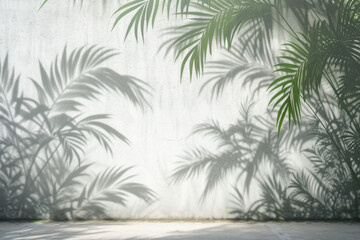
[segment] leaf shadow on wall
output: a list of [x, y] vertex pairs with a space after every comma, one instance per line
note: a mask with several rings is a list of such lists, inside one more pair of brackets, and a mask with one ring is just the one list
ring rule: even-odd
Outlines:
[[[105, 10], [109, 9], [113, 3], [120, 5], [120, 0], [99, 0], [95, 3], [101, 5], [103, 11], [105, 12]], [[72, 7], [78, 7], [81, 9], [85, 8], [90, 1], [78, 0], [68, 0], [68, 2], [70, 2]], [[46, 5], [47, 4], [52, 4], [47, 2], [50, 0], [43, 0], [42, 4], [40, 7], [40, 9]], [[52, 2], [56, 2], [54, 1], [49, 1]], [[90, 3], [93, 4], [93, 2]], [[98, 3], [100, 2], [101, 4]]]
[[112, 117], [107, 114], [86, 114], [81, 109], [88, 103], [98, 101], [98, 97], [106, 93], [114, 93], [128, 100], [135, 106], [143, 110], [150, 107], [148, 100], [150, 85], [134, 77], [120, 74], [112, 69], [103, 66], [104, 62], [118, 54], [114, 50], [93, 46], [85, 46], [69, 52], [65, 46], [61, 55], [57, 56], [47, 72], [41, 62], [39, 63], [40, 73], [40, 79], [30, 79], [37, 93], [30, 96], [21, 90], [21, 84], [20, 77], [9, 67], [8, 56], [0, 66], [0, 109], [1, 113], [0, 122], [1, 131], [0, 144], [0, 217], [4, 219], [35, 219], [39, 218], [74, 219], [107, 218], [105, 202], [110, 202], [124, 206], [128, 205], [126, 201], [132, 195], [148, 203], [152, 202], [156, 197], [154, 192], [144, 185], [136, 182], [131, 168], [123, 166], [110, 167], [94, 176], [90, 175], [89, 171], [92, 165], [87, 163], [85, 153], [89, 140], [94, 139], [111, 157], [113, 145], [120, 141], [128, 144], [129, 140], [122, 133], [105, 122]]
[[[351, 144], [346, 142], [347, 137], [338, 137], [347, 131], [349, 136], [357, 136], [357, 130], [351, 126], [351, 119], [342, 113], [335, 97], [326, 91], [320, 91], [313, 94], [308, 102], [310, 108], [305, 108], [305, 117], [300, 126], [296, 125], [282, 130], [278, 133], [275, 119], [271, 110], [264, 114], [252, 114], [254, 102], [249, 101], [242, 103], [238, 119], [229, 126], [223, 127], [215, 120], [210, 122], [197, 125], [192, 134], [208, 138], [218, 146], [215, 150], [202, 146], [187, 151], [170, 177], [170, 183], [182, 183], [187, 180], [199, 177], [204, 172], [206, 176], [204, 189], [199, 203], [204, 202], [212, 192], [230, 176], [236, 180], [232, 184], [232, 201], [233, 208], [230, 212], [235, 218], [244, 219], [325, 219], [358, 218], [360, 214], [358, 200], [359, 190], [352, 180], [344, 158], [340, 155], [341, 151], [350, 154], [351, 163], [359, 173], [359, 148], [353, 148]], [[210, 77], [202, 86], [200, 93], [205, 92], [210, 87], [211, 98], [215, 100], [219, 98], [228, 86], [237, 82], [243, 87], [253, 87], [253, 96], [267, 89], [271, 82], [278, 78], [277, 73], [272, 71], [272, 66], [276, 64], [273, 48], [265, 45], [261, 48], [250, 48], [264, 42], [256, 38], [242, 39], [243, 35], [231, 48], [222, 55], [222, 59], [208, 63]], [[292, 151], [304, 155], [311, 163], [311, 169], [300, 170], [290, 167]], [[249, 202], [246, 198], [255, 185], [260, 189], [260, 194], [257, 200]], [[316, 111], [322, 122], [313, 115], [311, 109]], [[339, 150], [332, 140], [334, 139], [343, 149]]]

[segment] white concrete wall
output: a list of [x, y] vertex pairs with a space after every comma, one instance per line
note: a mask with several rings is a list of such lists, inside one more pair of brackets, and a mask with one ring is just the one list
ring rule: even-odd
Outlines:
[[[121, 54], [106, 64], [120, 73], [135, 76], [147, 82], [153, 89], [150, 101], [152, 108], [141, 112], [124, 99], [114, 94], [103, 96], [100, 101], [90, 105], [83, 111], [112, 114], [111, 124], [131, 140], [130, 146], [120, 142], [115, 144], [113, 157], [107, 154], [94, 142], [90, 142], [87, 159], [96, 163], [95, 171], [107, 166], [122, 165], [135, 166], [134, 173], [138, 174], [137, 179], [148, 186], [157, 193], [159, 199], [149, 206], [140, 200], [131, 199], [126, 209], [113, 204], [108, 204], [109, 216], [119, 218], [228, 218], [231, 205], [231, 191], [235, 176], [229, 178], [219, 185], [205, 202], [200, 204], [199, 200], [204, 187], [204, 179], [202, 174], [198, 177], [179, 184], [170, 184], [169, 177], [186, 150], [196, 145], [207, 146], [213, 144], [211, 139], [190, 136], [195, 125], [215, 119], [225, 126], [237, 120], [240, 105], [248, 98], [256, 99], [255, 113], [262, 113], [266, 107], [268, 98], [265, 92], [254, 96], [248, 88], [241, 89], [240, 84], [227, 87], [222, 97], [215, 101], [211, 101], [210, 89], [199, 95], [199, 89], [206, 78], [189, 81], [187, 73], [180, 83], [180, 62], [174, 63], [172, 57], [164, 57], [163, 52], [157, 53], [158, 49], [168, 36], [161, 36], [161, 29], [175, 24], [175, 20], [167, 21], [164, 16], [157, 20], [156, 30], [149, 30], [144, 42], [136, 42], [132, 35], [124, 42], [124, 35], [127, 25], [125, 20], [111, 32], [113, 20], [111, 15], [118, 5], [115, 1], [103, 10], [100, 1], [85, 1], [84, 7], [71, 6], [71, 1], [63, 0], [50, 0], [44, 8], [37, 11], [43, 0], [0, 0], [0, 59], [9, 54], [11, 64], [22, 74], [23, 88], [28, 94], [32, 91], [27, 77], [39, 78], [38, 61], [41, 60], [48, 67], [56, 55], [60, 53], [66, 44], [69, 50], [80, 46], [93, 44], [117, 49]], [[299, 168], [304, 164], [300, 161], [294, 161], [301, 156], [294, 154], [291, 164]], [[258, 188], [254, 187], [250, 189], [249, 200], [258, 195]]]

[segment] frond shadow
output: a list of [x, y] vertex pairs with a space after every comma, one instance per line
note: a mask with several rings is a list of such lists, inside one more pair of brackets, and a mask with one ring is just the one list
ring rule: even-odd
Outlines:
[[[148, 100], [150, 93], [148, 84], [134, 77], [120, 74], [112, 69], [102, 66], [105, 62], [117, 54], [114, 50], [93, 46], [88, 47], [84, 46], [69, 52], [65, 46], [61, 55], [57, 56], [46, 72], [43, 62], [39, 63], [40, 75], [39, 79], [30, 79], [37, 93], [31, 96], [26, 96], [21, 88], [22, 79], [9, 67], [8, 56], [0, 65], [0, 126], [2, 133], [0, 140], [0, 218], [11, 219], [21, 219], [52, 218], [56, 219], [93, 218], [106, 218], [105, 202], [111, 202], [126, 207], [126, 200], [130, 195], [149, 203], [155, 199], [155, 193], [144, 185], [136, 182], [133, 177], [129, 175], [130, 168], [120, 167], [111, 167], [94, 177], [88, 174], [91, 164], [87, 164], [84, 158], [90, 139], [96, 140], [102, 148], [111, 155], [113, 146], [118, 140], [129, 144], [129, 139], [105, 121], [112, 117], [107, 114], [86, 114], [82, 113], [82, 107], [87, 104], [98, 100], [99, 96], [108, 93], [114, 93], [127, 99], [135, 106], [143, 110], [150, 107]], [[89, 186], [84, 183], [90, 181]]]
[[226, 128], [223, 128], [215, 121], [198, 125], [194, 130], [193, 134], [199, 134], [204, 137], [210, 137], [217, 145], [215, 152], [202, 147], [196, 148], [188, 152], [178, 164], [171, 176], [172, 183], [179, 183], [197, 177], [202, 173], [206, 173], [206, 183], [202, 194], [201, 201], [204, 201], [211, 192], [228, 176], [233, 175], [237, 176], [237, 182], [244, 181], [243, 190], [248, 193], [254, 180], [259, 182], [259, 178], [263, 173], [262, 169], [265, 164], [270, 164], [273, 171], [277, 173], [282, 179], [288, 179], [291, 172], [288, 156], [291, 150], [301, 150], [303, 144], [309, 140], [309, 136], [306, 133], [306, 127], [300, 128], [293, 128], [286, 131], [279, 135], [274, 130], [275, 126], [271, 120], [267, 120], [264, 116], [252, 114], [251, 109], [254, 104], [250, 102], [247, 104], [243, 104], [240, 113], [239, 119], [233, 124]]

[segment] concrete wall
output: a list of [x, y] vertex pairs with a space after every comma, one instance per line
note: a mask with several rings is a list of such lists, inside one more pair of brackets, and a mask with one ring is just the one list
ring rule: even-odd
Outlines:
[[[132, 34], [124, 41], [128, 19], [111, 31], [112, 24], [114, 20], [111, 15], [119, 4], [115, 1], [110, 1], [104, 8], [101, 1], [84, 1], [82, 7], [78, 4], [72, 5], [72, 1], [49, 1], [47, 5], [39, 11], [42, 0], [0, 0], [0, 59], [4, 59], [8, 53], [10, 63], [21, 76], [20, 88], [27, 97], [36, 96], [36, 90], [31, 82], [30, 78], [40, 82], [39, 60], [47, 71], [58, 54], [62, 55], [65, 45], [68, 53], [77, 48], [92, 45], [114, 49], [120, 53], [101, 65], [124, 75], [129, 75], [140, 79], [148, 84], [151, 95], [147, 96], [150, 107], [144, 109], [134, 106], [125, 96], [109, 91], [104, 91], [94, 99], [84, 102], [79, 111], [86, 116], [90, 114], [111, 114], [111, 118], [103, 120], [130, 140], [129, 145], [118, 139], [112, 140], [113, 155], [105, 151], [94, 138], [89, 137], [82, 158], [82, 164], [95, 163], [87, 169], [88, 177], [81, 178], [79, 186], [73, 188], [74, 193], [95, 179], [96, 174], [109, 167], [113, 169], [117, 167], [134, 166], [128, 173], [136, 175], [131, 181], [145, 185], [154, 192], [150, 203], [129, 194], [125, 205], [99, 198], [106, 215], [97, 215], [95, 210], [92, 217], [135, 218], [228, 218], [237, 216], [229, 212], [240, 207], [233, 203], [235, 191], [233, 187], [237, 185], [245, 200], [245, 209], [260, 197], [261, 191], [258, 182], [267, 175], [272, 175], [274, 166], [265, 160], [260, 164], [248, 189], [245, 188], [247, 172], [240, 176], [244, 169], [235, 165], [223, 173], [219, 170], [224, 166], [212, 166], [220, 171], [201, 170], [174, 183], [172, 176], [188, 151], [198, 146], [216, 154], [222, 152], [218, 139], [206, 134], [192, 134], [197, 124], [217, 122], [224, 130], [241, 119], [240, 108], [250, 100], [254, 101], [252, 113], [270, 121], [274, 120], [265, 113], [268, 100], [266, 89], [261, 89], [259, 93], [254, 93], [254, 86], [242, 86], [241, 81], [226, 86], [220, 98], [212, 99], [211, 87], [205, 88], [200, 95], [199, 89], [210, 78], [206, 76], [190, 81], [188, 72], [180, 82], [180, 62], [174, 63], [172, 56], [164, 56], [164, 51], [157, 51], [170, 36], [162, 34], [161, 30], [176, 24], [176, 18], [166, 22], [166, 17], [158, 18], [155, 30], [149, 28], [144, 41], [136, 42]], [[302, 169], [307, 162], [297, 149], [285, 149], [284, 157], [289, 166], [297, 170]], [[203, 200], [202, 195], [211, 176], [207, 179], [208, 173], [223, 176], [222, 180], [215, 183]], [[66, 195], [66, 199], [58, 209], [72, 201], [70, 196]], [[265, 127], [260, 132], [266, 134], [268, 127], [258, 122], [258, 127]], [[222, 55], [218, 52], [212, 59], [220, 59]], [[38, 170], [34, 169], [30, 175], [35, 178]], [[55, 165], [49, 169], [44, 171], [56, 171]], [[49, 217], [45, 210], [42, 217]], [[72, 163], [73, 168], [77, 168], [77, 163]], [[66, 159], [58, 158], [63, 161], [67, 163]]]

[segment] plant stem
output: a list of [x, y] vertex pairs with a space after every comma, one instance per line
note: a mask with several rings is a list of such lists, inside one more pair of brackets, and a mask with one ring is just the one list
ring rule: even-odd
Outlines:
[[319, 120], [320, 123], [323, 127], [329, 137], [345, 161], [345, 162], [349, 168], [350, 171], [354, 180], [357, 184], [360, 190], [360, 180], [357, 176], [355, 172], [350, 163], [346, 153], [344, 153], [340, 146], [338, 144], [333, 137], [326, 126], [325, 125], [321, 120], [317, 114], [310, 105], [301, 94], [301, 97], [313, 113], [315, 117]]

